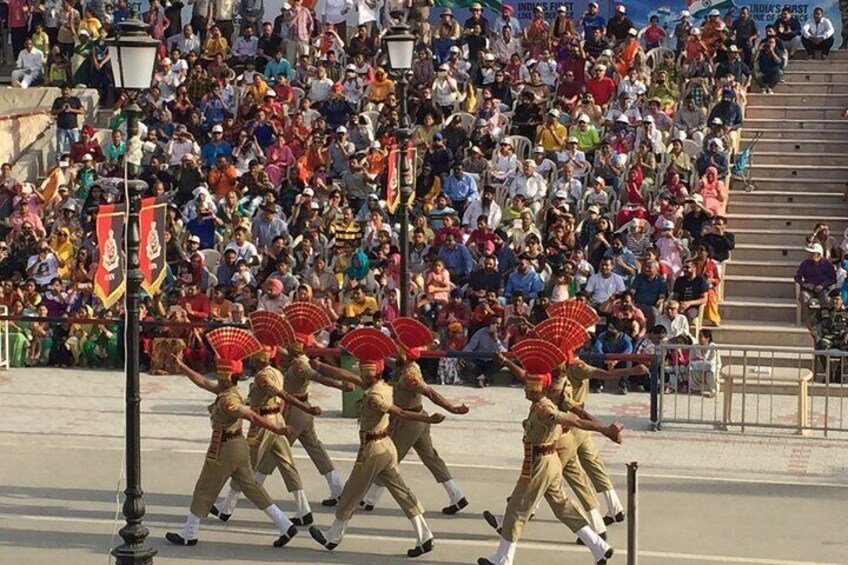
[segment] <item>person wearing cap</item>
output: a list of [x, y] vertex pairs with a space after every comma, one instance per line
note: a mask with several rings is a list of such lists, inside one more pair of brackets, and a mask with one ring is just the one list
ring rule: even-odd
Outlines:
[[722, 178], [729, 173], [728, 157], [724, 150], [724, 143], [717, 137], [713, 137], [706, 140], [707, 150], [701, 153], [696, 160], [695, 164], [695, 168], [699, 176], [704, 175], [708, 167], [715, 167], [719, 174]]
[[557, 109], [553, 109], [547, 112], [544, 123], [539, 126], [535, 139], [537, 145], [543, 148], [545, 155], [551, 158], [556, 158], [556, 153], [562, 151], [565, 147], [568, 136], [568, 128], [559, 121], [560, 113]]
[[571, 38], [571, 37], [576, 35], [574, 23], [569, 16], [568, 9], [565, 5], [560, 5], [557, 9], [554, 19], [551, 26], [551, 33], [553, 41], [553, 45], [559, 43], [563, 37]]
[[505, 3], [501, 5], [500, 16], [493, 24], [493, 33], [500, 33], [504, 26], [509, 27], [513, 38], [520, 41], [523, 35], [521, 24], [518, 19], [514, 16], [514, 8], [510, 5]]
[[575, 176], [582, 177], [588, 172], [590, 165], [584, 152], [578, 149], [578, 139], [572, 136], [568, 136], [564, 149], [555, 155], [559, 163], [564, 163], [569, 165], [573, 168]]
[[202, 148], [200, 152], [203, 164], [207, 168], [211, 168], [217, 163], [219, 156], [228, 157], [232, 155], [233, 151], [232, 147], [229, 142], [223, 140], [223, 127], [220, 125], [214, 125], [211, 131], [211, 139]]
[[636, 27], [632, 20], [626, 15], [626, 8], [622, 3], [616, 6], [614, 15], [608, 22], [606, 28], [607, 32], [607, 36], [611, 38], [617, 45], [623, 43], [627, 36], [629, 30]]
[[483, 16], [483, 8], [482, 4], [478, 2], [473, 2], [469, 8], [470, 16], [464, 23], [464, 35], [470, 33], [476, 25], [480, 27], [480, 35], [487, 38], [490, 34], [490, 23], [487, 18]]
[[495, 188], [489, 184], [484, 187], [480, 198], [469, 203], [462, 217], [462, 226], [468, 230], [477, 223], [481, 217], [485, 217], [489, 228], [494, 230], [498, 228], [501, 222], [502, 216], [502, 211], [501, 207], [495, 200]]
[[795, 283], [800, 287], [799, 299], [802, 309], [802, 320], [806, 321], [809, 317], [809, 309], [811, 301], [817, 301], [820, 305], [825, 298], [827, 293], [836, 282], [836, 272], [832, 263], [824, 257], [824, 250], [822, 245], [818, 242], [806, 245], [805, 249], [809, 256], [799, 265], [794, 278]]
[[684, 51], [685, 55], [684, 60], [690, 64], [697, 61], [700, 54], [706, 58], [710, 56], [710, 51], [707, 44], [704, 40], [702, 36], [701, 28], [697, 27], [691, 27], [689, 34], [684, 47]]
[[729, 74], [742, 91], [747, 91], [751, 83], [752, 73], [750, 66], [747, 62], [742, 60], [740, 47], [734, 44], [728, 48], [727, 57], [727, 61], [718, 64], [715, 73], [715, 77], [727, 77]]
[[601, 141], [600, 135], [597, 129], [590, 121], [588, 116], [584, 114], [580, 114], [577, 119], [577, 123], [569, 129], [569, 138], [573, 138], [577, 139], [577, 148], [585, 154], [587, 159], [593, 159], [595, 151]]
[[592, 95], [594, 102], [598, 105], [602, 107], [606, 106], [614, 98], [617, 88], [615, 81], [606, 73], [607, 67], [601, 64], [598, 64], [592, 67], [591, 75], [586, 82], [586, 92]]
[[86, 125], [81, 128], [79, 140], [71, 144], [70, 151], [70, 160], [71, 164], [81, 163], [85, 155], [90, 155], [94, 162], [100, 163], [105, 160], [102, 150], [98, 141], [94, 137], [94, 131], [91, 126]]
[[583, 28], [584, 40], [588, 40], [592, 35], [595, 28], [606, 28], [607, 24], [606, 20], [600, 15], [598, 4], [593, 1], [588, 4], [587, 8], [577, 22], [578, 26]]
[[675, 26], [673, 33], [673, 37], [675, 38], [675, 45], [674, 58], [677, 59], [682, 52], [689, 37], [692, 26], [690, 19], [690, 12], [687, 10], [681, 10], [678, 22]]
[[450, 75], [448, 63], [442, 63], [439, 67], [436, 77], [432, 85], [432, 95], [434, 102], [438, 105], [445, 116], [453, 114], [454, 105], [460, 94], [456, 80]]
[[522, 162], [521, 170], [513, 176], [512, 180], [508, 186], [508, 191], [510, 198], [519, 194], [523, 196], [527, 205], [534, 215], [540, 210], [547, 194], [547, 184], [545, 180], [536, 170], [536, 162], [530, 158]]

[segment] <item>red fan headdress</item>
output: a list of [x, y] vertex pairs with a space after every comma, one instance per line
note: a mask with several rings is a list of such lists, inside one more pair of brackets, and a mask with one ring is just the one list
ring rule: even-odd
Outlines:
[[279, 314], [275, 312], [265, 311], [254, 311], [249, 314], [250, 325], [256, 338], [265, 346], [278, 347], [284, 347], [293, 342], [296, 338], [295, 333], [290, 323]]
[[296, 302], [283, 307], [283, 316], [291, 326], [298, 341], [307, 346], [311, 344], [314, 333], [331, 325], [332, 321], [326, 312], [316, 305], [308, 302]]
[[432, 335], [429, 329], [424, 324], [417, 320], [409, 317], [400, 317], [390, 324], [390, 328], [396, 337], [396, 340], [405, 351], [407, 355], [410, 359], [415, 360], [419, 358], [422, 350], [432, 344]]
[[547, 312], [550, 317], [564, 317], [576, 321], [585, 328], [589, 328], [597, 322], [599, 318], [595, 310], [586, 304], [576, 299], [571, 299], [553, 304], [547, 308]]
[[339, 343], [341, 347], [359, 360], [361, 368], [372, 365], [377, 373], [381, 373], [386, 358], [396, 354], [397, 347], [394, 341], [381, 331], [375, 328], [360, 328], [351, 331], [343, 336]]
[[208, 332], [205, 337], [207, 341], [217, 356], [216, 370], [219, 375], [227, 375], [238, 374], [242, 372], [242, 360], [261, 351], [262, 345], [253, 334], [244, 329], [233, 327], [221, 327]]
[[555, 345], [565, 352], [567, 359], [570, 363], [573, 359], [573, 351], [584, 345], [588, 337], [588, 334], [585, 328], [575, 320], [563, 317], [552, 317], [540, 323], [533, 329], [533, 333], [540, 339], [547, 341]]
[[526, 372], [526, 384], [547, 387], [551, 382], [551, 371], [565, 361], [565, 353], [557, 346], [547, 341], [539, 339], [526, 339], [513, 346], [512, 351], [521, 363]]

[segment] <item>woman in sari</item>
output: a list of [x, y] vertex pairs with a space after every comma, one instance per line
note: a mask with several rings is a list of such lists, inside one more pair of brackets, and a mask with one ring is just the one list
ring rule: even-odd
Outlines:
[[[9, 359], [10, 367], [15, 368], [26, 366], [26, 361], [31, 339], [28, 323], [17, 321], [8, 321]], [[22, 301], [18, 299], [12, 303], [10, 311], [11, 315], [18, 316], [24, 316], [24, 306]]]
[[640, 63], [640, 53], [644, 58], [644, 54], [640, 45], [636, 38], [637, 34], [636, 29], [631, 29], [628, 33], [626, 38], [623, 43], [618, 46], [616, 50], [615, 61], [615, 67], [620, 77], [626, 77], [628, 70], [632, 67], [638, 67]]
[[694, 192], [701, 194], [704, 200], [704, 207], [716, 215], [724, 215], [727, 203], [728, 191], [726, 185], [719, 177], [716, 167], [708, 167], [698, 183]]
[[69, 280], [73, 266], [73, 259], [75, 250], [71, 238], [71, 233], [68, 228], [64, 227], [54, 232], [50, 240], [50, 245], [56, 255], [64, 265], [58, 269], [59, 277], [63, 280]]
[[538, 59], [541, 52], [549, 48], [550, 44], [550, 27], [544, 18], [544, 13], [542, 7], [537, 5], [534, 10], [532, 19], [525, 32], [525, 49], [526, 53], [529, 58]]
[[298, 112], [293, 114], [290, 123], [284, 130], [284, 137], [288, 141], [288, 145], [294, 156], [295, 160], [300, 158], [304, 154], [306, 144], [313, 129], [304, 122], [302, 113]]
[[290, 170], [297, 160], [290, 146], [288, 145], [286, 136], [282, 134], [277, 134], [274, 144], [266, 148], [265, 153], [266, 162], [265, 171], [274, 186], [279, 186], [286, 179], [291, 177]]
[[233, 230], [249, 217], [243, 206], [239, 201], [238, 194], [234, 191], [229, 191], [222, 200], [215, 216], [215, 220], [217, 225], [216, 230], [222, 241], [231, 241], [233, 234]]

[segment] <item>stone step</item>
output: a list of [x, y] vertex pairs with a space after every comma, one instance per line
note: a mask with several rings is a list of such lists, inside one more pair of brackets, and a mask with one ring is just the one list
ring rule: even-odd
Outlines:
[[825, 202], [806, 201], [801, 199], [793, 203], [769, 202], [757, 202], [746, 199], [744, 197], [738, 198], [734, 196], [727, 207], [729, 212], [740, 215], [757, 214], [765, 214], [784, 215], [801, 214], [809, 216], [825, 216], [835, 211], [846, 211], [847, 206], [840, 201], [835, 207]]
[[846, 84], [846, 91], [842, 93], [815, 91], [808, 93], [803, 92], [799, 93], [793, 88], [784, 92], [775, 92], [774, 94], [748, 93], [747, 100], [747, 108], [758, 107], [840, 107], [844, 108], [848, 103], [848, 84]]
[[[755, 170], [751, 178], [756, 187], [755, 191], [784, 191], [793, 192], [809, 188], [819, 192], [831, 192], [842, 195], [848, 186], [848, 179], [843, 180], [827, 179], [799, 178], [771, 178], [758, 175]], [[737, 179], [731, 179], [731, 192], [738, 194], [742, 192], [743, 185], [738, 183]]]
[[733, 275], [728, 275], [725, 279], [725, 295], [726, 299], [743, 296], [762, 296], [774, 299], [794, 299], [795, 295], [795, 283], [791, 278], [783, 279], [768, 277]]
[[[815, 153], [829, 153], [839, 155], [848, 155], [848, 138], [827, 140], [824, 135], [819, 139], [782, 139], [771, 137], [762, 137], [753, 149], [754, 160], [758, 160], [760, 155], [765, 152], [778, 152], [783, 154], [786, 159], [794, 159], [796, 155]], [[747, 148], [753, 137], [743, 133], [743, 148]]]
[[783, 75], [787, 83], [798, 82], [848, 82], [848, 69], [844, 68], [837, 68], [823, 67], [825, 68], [797, 69], [790, 69]]
[[762, 147], [758, 144], [754, 149], [755, 153], [754, 158], [757, 164], [784, 164], [789, 162], [801, 165], [834, 166], [848, 166], [848, 150], [844, 153], [828, 152], [827, 151], [808, 153], [796, 152], [789, 153], [782, 151], [769, 151]]
[[732, 224], [729, 225], [729, 231], [734, 234], [737, 247], [742, 244], [768, 244], [780, 246], [784, 246], [788, 248], [802, 248], [805, 244], [805, 239], [810, 233], [814, 227], [814, 223], [805, 228], [799, 229], [786, 229], [752, 228], [745, 226], [744, 220], [739, 220], [740, 225], [736, 227]]
[[764, 133], [763, 138], [798, 141], [807, 140], [820, 140], [835, 137], [838, 142], [846, 138], [846, 133], [827, 130], [824, 128], [816, 128], [812, 127], [808, 128], [795, 127], [779, 128], [776, 129], [770, 126], [771, 122], [765, 126], [746, 122], [742, 133], [743, 147], [746, 147], [745, 143], [754, 137], [758, 133]]
[[730, 207], [733, 208], [736, 204], [765, 203], [782, 203], [786, 204], [801, 203], [814, 203], [831, 207], [831, 209], [842, 206], [847, 206], [840, 191], [818, 191], [818, 186], [812, 185], [812, 189], [808, 191], [802, 190], [800, 186], [795, 190], [763, 190], [758, 186], [757, 190], [750, 192], [734, 190], [731, 195]]
[[[738, 262], [770, 262], [790, 264], [797, 267], [808, 255], [804, 248], [804, 236], [788, 245], [773, 243], [769, 240], [754, 242], [747, 241], [737, 242], [732, 254], [731, 264]], [[767, 276], [772, 274], [767, 272], [761, 276]], [[789, 276], [795, 276], [793, 271]], [[734, 272], [730, 274], [744, 274]], [[771, 276], [779, 276], [775, 274]]]
[[848, 166], [830, 165], [826, 166], [806, 165], [797, 163], [793, 160], [784, 164], [761, 164], [757, 163], [756, 158], [750, 168], [752, 176], [771, 178], [792, 179], [807, 179], [812, 181], [816, 181], [820, 179], [848, 181]]
[[745, 119], [743, 123], [744, 128], [748, 128], [752, 130], [770, 131], [775, 130], [779, 131], [788, 129], [809, 130], [816, 132], [821, 136], [821, 132], [824, 130], [828, 131], [828, 135], [835, 135], [829, 132], [839, 132], [844, 136], [848, 131], [848, 120], [840, 118], [826, 119], [798, 119], [793, 117], [785, 119], [755, 118]]
[[796, 120], [841, 120], [846, 106], [838, 106], [832, 105], [836, 102], [831, 100], [830, 105], [824, 106], [814, 102], [806, 106], [785, 106], [777, 104], [768, 106], [748, 104], [745, 112], [746, 120], [753, 119]]
[[807, 215], [793, 214], [787, 215], [753, 214], [737, 214], [732, 212], [728, 214], [731, 231], [742, 226], [749, 229], [770, 230], [786, 229], [791, 230], [811, 230], [817, 222], [826, 222], [830, 227], [832, 233], [842, 233], [848, 225], [848, 217], [828, 215]]
[[[767, 260], [768, 254], [748, 253], [743, 255], [738, 248], [733, 253], [732, 260], [726, 264], [725, 276], [770, 276], [778, 278], [793, 278], [801, 261], [782, 260], [780, 261], [771, 260]], [[757, 260], [748, 260], [743, 258], [747, 255], [755, 257]]]
[[772, 322], [792, 324], [796, 321], [796, 304], [794, 300], [779, 300], [757, 297], [759, 298], [729, 298], [722, 302], [719, 310], [723, 319], [734, 320], [757, 320], [761, 322]]
[[812, 340], [808, 330], [803, 327], [798, 327], [791, 323], [765, 322], [756, 319], [746, 320], [728, 320], [722, 323], [722, 327], [713, 329], [714, 339], [717, 344], [786, 347], [812, 347]]
[[790, 82], [786, 81], [778, 85], [775, 90], [775, 95], [787, 93], [800, 94], [830, 94], [843, 95], [848, 93], [848, 81], [840, 82], [820, 82], [808, 81]]

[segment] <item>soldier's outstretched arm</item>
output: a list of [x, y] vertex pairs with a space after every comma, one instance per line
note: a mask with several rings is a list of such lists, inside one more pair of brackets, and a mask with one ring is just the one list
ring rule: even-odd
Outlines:
[[594, 419], [584, 419], [571, 412], [559, 412], [556, 419], [557, 423], [580, 429], [587, 431], [599, 433], [616, 443], [621, 443], [621, 433], [624, 428], [622, 424], [616, 422], [607, 426]]
[[453, 403], [430, 386], [425, 386], [422, 394], [432, 401], [435, 404], [453, 414], [461, 415], [469, 413], [469, 408], [464, 404], [457, 405]]
[[395, 405], [392, 405], [388, 411], [390, 415], [403, 419], [433, 424], [437, 424], [443, 422], [445, 418], [444, 414], [438, 413], [427, 415], [421, 412], [406, 411]]
[[277, 396], [282, 399], [285, 403], [289, 404], [302, 411], [312, 415], [317, 416], [321, 414], [321, 410], [320, 407], [309, 404], [284, 391], [280, 391]]
[[310, 359], [310, 365], [318, 374], [313, 376], [313, 380], [330, 387], [337, 388], [348, 393], [353, 390], [353, 384], [365, 388], [360, 377], [352, 372], [333, 366], [316, 359]]
[[519, 377], [522, 381], [526, 379], [526, 371], [521, 367], [512, 361], [507, 359], [501, 352], [497, 351], [493, 353], [493, 359], [497, 362], [508, 368], [515, 376]]
[[182, 361], [182, 359], [177, 355], [173, 355], [174, 358], [177, 365], [184, 374], [186, 376], [197, 386], [214, 394], [218, 394], [220, 389], [217, 383], [212, 383], [202, 375], [192, 369]]
[[639, 364], [632, 367], [607, 370], [604, 369], [586, 366], [586, 367], [591, 373], [591, 378], [602, 380], [616, 380], [625, 377], [646, 375], [650, 373], [650, 370], [647, 366]]
[[263, 416], [250, 409], [246, 409], [243, 414], [243, 418], [258, 426], [268, 430], [276, 434], [288, 436], [291, 430], [289, 426], [280, 426], [272, 422]]

